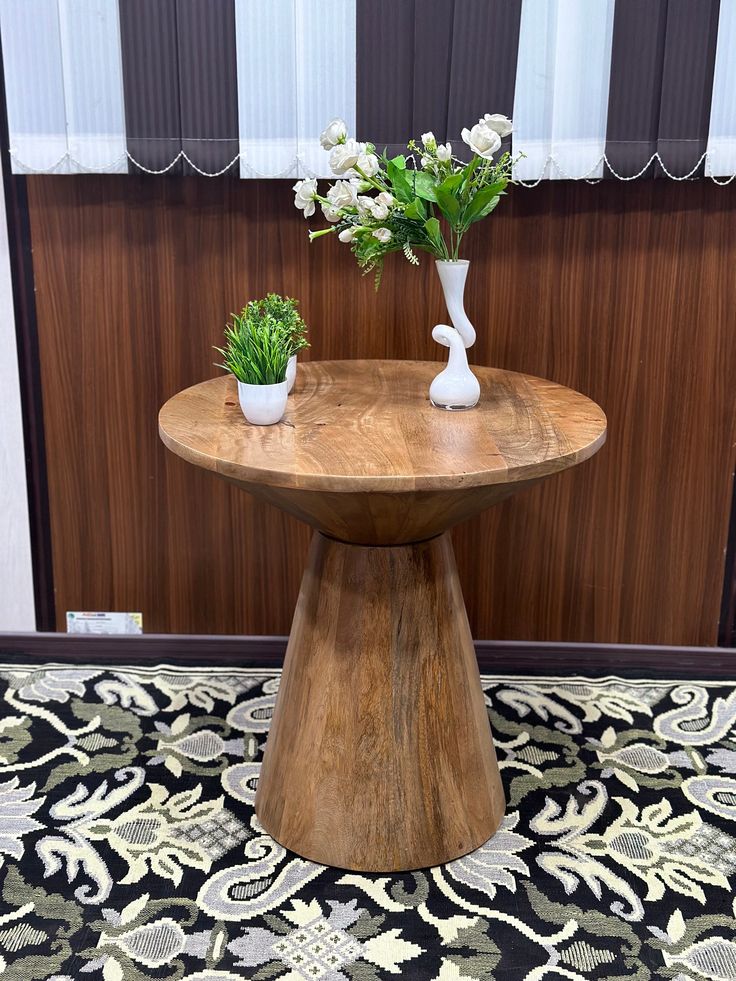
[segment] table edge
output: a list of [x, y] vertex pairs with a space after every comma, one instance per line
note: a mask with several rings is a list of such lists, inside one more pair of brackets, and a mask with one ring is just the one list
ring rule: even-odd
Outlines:
[[595, 455], [607, 440], [608, 427], [606, 414], [600, 406], [582, 393], [576, 392], [597, 408], [602, 424], [601, 432], [590, 442], [566, 454], [536, 463], [490, 471], [477, 471], [460, 474], [402, 475], [373, 475], [295, 474], [290, 471], [268, 470], [239, 463], [230, 463], [179, 442], [166, 431], [162, 422], [162, 417], [168, 405], [179, 393], [171, 397], [160, 409], [158, 415], [158, 432], [161, 440], [168, 450], [189, 463], [228, 479], [246, 484], [250, 483], [270, 487], [309, 491], [341, 493], [403, 493], [454, 490], [514, 483], [526, 480], [540, 478], [570, 469]]

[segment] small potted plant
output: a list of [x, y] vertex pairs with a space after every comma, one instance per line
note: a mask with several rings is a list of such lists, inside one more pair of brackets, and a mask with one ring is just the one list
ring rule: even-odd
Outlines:
[[232, 373], [237, 380], [240, 406], [247, 421], [255, 425], [271, 425], [279, 422], [284, 414], [288, 395], [287, 368], [290, 360], [296, 353], [296, 345], [303, 347], [306, 343], [303, 329], [296, 338], [293, 317], [286, 322], [273, 314], [276, 307], [274, 300], [286, 301], [272, 294], [265, 299], [248, 303], [239, 314], [232, 314], [232, 323], [225, 326], [225, 348], [214, 348], [222, 355], [223, 361], [218, 366]]

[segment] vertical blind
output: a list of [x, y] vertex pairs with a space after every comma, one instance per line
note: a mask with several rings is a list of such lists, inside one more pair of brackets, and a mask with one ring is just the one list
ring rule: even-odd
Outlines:
[[524, 182], [563, 178], [710, 177], [725, 182], [736, 174], [736, 0], [105, 0], [0, 0], [0, 20], [12, 166], [15, 172], [132, 172], [277, 177], [327, 175], [327, 156], [319, 145], [319, 132], [335, 115], [345, 118], [351, 133], [394, 151], [427, 130], [460, 146], [460, 131], [488, 111], [512, 116], [515, 130], [507, 147], [521, 156], [514, 175]]

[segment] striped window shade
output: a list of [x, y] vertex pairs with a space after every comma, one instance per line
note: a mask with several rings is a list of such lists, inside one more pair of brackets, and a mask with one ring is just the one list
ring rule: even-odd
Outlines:
[[328, 176], [327, 155], [319, 145], [319, 133], [331, 118], [343, 116], [351, 134], [396, 153], [427, 129], [462, 152], [460, 132], [488, 111], [512, 116], [515, 130], [506, 147], [519, 156], [515, 179], [532, 185], [543, 179], [711, 178], [726, 184], [736, 173], [736, 0], [0, 0], [0, 23], [12, 169], [17, 173], [73, 173], [92, 172], [257, 177]]

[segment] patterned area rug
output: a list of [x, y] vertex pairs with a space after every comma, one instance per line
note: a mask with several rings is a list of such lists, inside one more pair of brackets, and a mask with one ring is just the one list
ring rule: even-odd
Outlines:
[[0, 667], [0, 973], [5, 981], [148, 981], [154, 979], [289, 981], [387, 981], [392, 978], [450, 981], [538, 981], [542, 979], [736, 979], [736, 925], [733, 890], [736, 880], [736, 689], [715, 683], [494, 677], [483, 678], [509, 805], [502, 829], [479, 851], [445, 866], [410, 874], [371, 876], [317, 866], [287, 852], [261, 831], [253, 811], [254, 790], [280, 673], [247, 669], [31, 667]]

